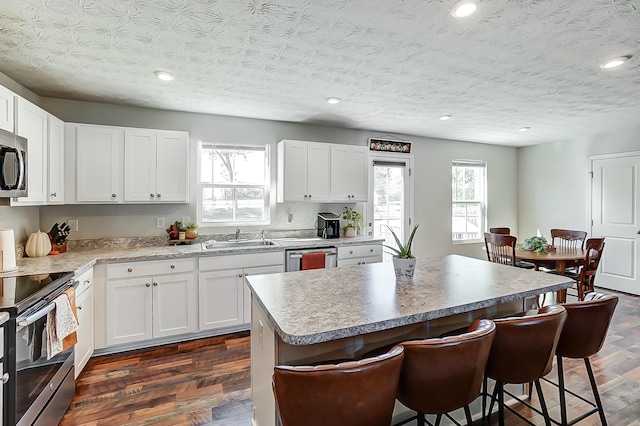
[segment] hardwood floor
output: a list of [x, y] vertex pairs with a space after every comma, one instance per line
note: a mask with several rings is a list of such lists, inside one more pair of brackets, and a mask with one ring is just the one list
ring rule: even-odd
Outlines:
[[[153, 349], [93, 358], [77, 381], [76, 395], [60, 425], [67, 425], [149, 425], [250, 426], [252, 413], [250, 389], [250, 339], [247, 332], [165, 346]], [[607, 416], [608, 424], [612, 426], [640, 426], [640, 297], [619, 294], [620, 298], [606, 342], [601, 351], [591, 359]], [[588, 398], [592, 396], [582, 360], [565, 360], [567, 387]], [[554, 418], [559, 418], [558, 395], [552, 385], [543, 385], [547, 403]], [[568, 400], [571, 417], [583, 411], [586, 405], [571, 396]], [[541, 417], [516, 403], [517, 410], [536, 424], [544, 424]], [[580, 426], [600, 425], [597, 414], [579, 422]], [[520, 425], [525, 423], [513, 415], [507, 415], [506, 425]], [[547, 376], [556, 381], [555, 369]], [[493, 415], [491, 425], [497, 424], [497, 416]]]

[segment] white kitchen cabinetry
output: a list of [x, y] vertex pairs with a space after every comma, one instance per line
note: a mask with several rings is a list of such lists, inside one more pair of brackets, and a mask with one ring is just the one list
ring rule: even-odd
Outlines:
[[63, 121], [48, 113], [48, 177], [47, 204], [63, 204], [65, 200], [64, 192], [65, 184], [65, 125]]
[[76, 289], [76, 306], [79, 325], [77, 332], [78, 341], [74, 349], [75, 378], [78, 377], [94, 352], [94, 301], [93, 278], [93, 268], [76, 277], [79, 283]]
[[342, 266], [357, 265], [382, 262], [382, 246], [379, 242], [378, 244], [349, 245], [347, 246], [338, 247], [338, 255], [337, 266], [340, 267]]
[[15, 97], [15, 133], [28, 139], [27, 157], [27, 184], [28, 196], [15, 199], [11, 198], [10, 205], [14, 206], [27, 205], [42, 205], [46, 203], [47, 181], [47, 150], [48, 118], [49, 114], [44, 110], [23, 98], [19, 97]]
[[194, 273], [194, 259], [174, 259], [164, 261], [132, 262], [107, 265], [107, 304], [106, 308], [107, 326], [106, 344], [111, 345], [135, 342], [143, 340], [193, 332], [197, 327], [197, 288]]
[[245, 278], [247, 274], [275, 273], [284, 271], [284, 252], [275, 252], [200, 258], [199, 263], [199, 330], [215, 329], [246, 324], [250, 323], [250, 303], [244, 299], [250, 298], [250, 293], [246, 287]]
[[79, 124], [70, 126], [75, 135], [75, 175], [73, 179], [75, 183], [75, 203], [121, 203], [123, 199], [123, 159], [124, 133], [122, 128], [106, 126], [86, 125]]
[[331, 144], [324, 143], [290, 140], [283, 140], [277, 144], [278, 157], [277, 168], [277, 202], [303, 201], [318, 202], [329, 202], [331, 197], [330, 188]]
[[366, 202], [368, 198], [368, 147], [336, 144], [331, 144], [331, 202]]
[[124, 202], [162, 202], [166, 203], [173, 202], [188, 203], [188, 133], [185, 132], [127, 128], [124, 132], [125, 143], [124, 147], [124, 181], [125, 185]]
[[14, 125], [15, 121], [14, 114], [14, 105], [16, 94], [2, 86], [0, 86], [0, 129], [2, 129], [12, 133], [14, 132]]

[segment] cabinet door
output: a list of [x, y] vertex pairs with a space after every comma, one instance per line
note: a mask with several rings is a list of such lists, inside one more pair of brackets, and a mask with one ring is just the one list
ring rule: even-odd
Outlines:
[[88, 361], [92, 355], [94, 350], [94, 332], [93, 309], [93, 287], [89, 286], [86, 290], [76, 296], [76, 303], [79, 326], [77, 332], [78, 341], [74, 348], [75, 354], [74, 358], [75, 372], [75, 379], [79, 376]]
[[365, 147], [333, 144], [331, 146], [331, 198], [333, 202], [352, 202], [367, 201], [368, 197], [368, 174], [367, 163], [368, 155]]
[[47, 181], [46, 183], [47, 171], [47, 154], [46, 149], [47, 145], [48, 113], [30, 102], [20, 97], [16, 97], [16, 134], [28, 139], [27, 157], [27, 182], [28, 196], [17, 199], [17, 201], [11, 201], [11, 205], [43, 205], [46, 201]]
[[199, 330], [213, 329], [242, 324], [244, 320], [243, 315], [243, 288], [244, 282], [242, 269], [229, 270], [203, 273], [199, 273]]
[[305, 201], [308, 195], [307, 186], [307, 148], [308, 142], [300, 141], [283, 141], [284, 146], [281, 150], [284, 158], [277, 159], [284, 163], [279, 171], [282, 175], [282, 185], [279, 185], [278, 191], [283, 190], [284, 193], [281, 201]]
[[14, 99], [16, 96], [14, 93], [2, 86], [0, 86], [0, 129], [2, 129], [12, 133], [14, 132]]
[[47, 204], [63, 204], [65, 198], [64, 190], [65, 184], [64, 180], [65, 172], [65, 126], [63, 121], [48, 113], [48, 181]]
[[197, 329], [197, 299], [195, 279], [193, 274], [177, 274], [171, 275], [154, 277], [152, 282], [153, 290], [153, 337], [156, 338], [179, 334], [192, 332]]
[[157, 131], [157, 137], [156, 160], [156, 202], [179, 202], [184, 203], [188, 202], [188, 133], [175, 131]]
[[118, 127], [78, 125], [76, 129], [76, 201], [82, 203], [118, 203], [123, 201], [123, 130]]
[[349, 149], [349, 175], [348, 179], [350, 191], [350, 200], [353, 202], [364, 202], [368, 201], [369, 192], [368, 187], [368, 152], [367, 147], [355, 146], [351, 146]]
[[321, 143], [309, 142], [307, 148], [307, 192], [308, 196], [307, 200], [313, 202], [323, 202], [330, 201], [330, 177], [331, 157], [330, 150], [331, 144]]
[[151, 277], [122, 280], [108, 280], [107, 285], [107, 344], [112, 345], [138, 341], [152, 338], [152, 282]]
[[[250, 275], [256, 275], [277, 273], [284, 272], [284, 265], [273, 265], [270, 266], [247, 268], [244, 269], [244, 276], [245, 278]], [[243, 287], [243, 322], [246, 324], [250, 324], [251, 320], [251, 292], [245, 281]]]
[[124, 129], [124, 183], [125, 187], [124, 198], [124, 202], [151, 202], [156, 200], [156, 131], [145, 129]]

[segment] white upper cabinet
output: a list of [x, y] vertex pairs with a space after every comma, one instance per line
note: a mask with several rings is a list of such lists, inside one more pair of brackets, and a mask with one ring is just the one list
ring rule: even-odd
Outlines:
[[368, 200], [368, 181], [367, 166], [368, 152], [367, 147], [347, 145], [331, 144], [331, 199], [335, 202], [339, 201], [344, 202], [363, 202]]
[[121, 128], [108, 126], [80, 125], [75, 125], [75, 160], [76, 170], [75, 179], [76, 197], [75, 201], [79, 203], [121, 203], [123, 199], [123, 157], [124, 133]]
[[125, 130], [125, 173], [124, 177], [125, 187], [124, 202], [161, 202], [165, 203], [174, 202], [184, 203], [188, 201], [188, 133], [175, 131], [161, 131], [145, 129], [126, 129]]
[[47, 152], [48, 118], [49, 114], [44, 110], [21, 97], [16, 97], [15, 108], [15, 116], [16, 120], [15, 133], [27, 139], [27, 182], [28, 196], [15, 199], [11, 198], [10, 205], [42, 205], [46, 203], [47, 183]]
[[278, 160], [277, 168], [278, 186], [277, 202], [297, 202], [301, 201], [322, 202], [353, 202], [368, 201], [368, 173], [367, 168], [368, 152], [367, 147], [336, 144], [289, 140], [283, 140], [277, 144]]
[[0, 129], [8, 131], [12, 133], [14, 132], [14, 99], [16, 96], [14, 93], [0, 85]]
[[47, 204], [63, 204], [65, 200], [64, 192], [65, 184], [64, 180], [65, 176], [65, 125], [63, 121], [49, 114], [48, 117], [48, 181]]
[[287, 140], [283, 140], [277, 146], [278, 156], [277, 175], [278, 173], [277, 202], [293, 201], [330, 202], [330, 144], [314, 142]]

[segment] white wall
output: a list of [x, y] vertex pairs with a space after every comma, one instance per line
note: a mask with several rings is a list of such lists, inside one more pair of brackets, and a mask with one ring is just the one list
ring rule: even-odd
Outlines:
[[[195, 144], [198, 139], [211, 140], [229, 143], [271, 144], [275, 162], [275, 144], [281, 139], [295, 139], [361, 145], [366, 145], [369, 137], [391, 136], [381, 132], [337, 128], [313, 124], [280, 122], [158, 110], [47, 98], [42, 98], [41, 106], [64, 121], [189, 131], [191, 141], [191, 203], [187, 205], [171, 205], [49, 206], [41, 208], [40, 221], [45, 228], [57, 221], [78, 218], [80, 231], [73, 238], [98, 238], [114, 236], [138, 236], [165, 235], [164, 230], [155, 229], [156, 216], [166, 216], [167, 223], [186, 215], [196, 219], [195, 164]], [[451, 159], [474, 159], [487, 161], [489, 184], [489, 225], [494, 226], [509, 226], [517, 230], [517, 150], [513, 148], [463, 142], [431, 139], [399, 134], [395, 138], [413, 141], [412, 149], [415, 161], [415, 208], [414, 223], [420, 223], [421, 227], [415, 243], [415, 254], [422, 256], [457, 253], [482, 257], [481, 244], [451, 245]], [[344, 205], [322, 205], [299, 203], [272, 204], [272, 225], [265, 229], [313, 229], [317, 211], [332, 211], [338, 213]], [[232, 232], [232, 229], [205, 230], [201, 232]], [[294, 213], [293, 223], [286, 223], [287, 213]], [[272, 182], [275, 189], [275, 164], [272, 164]], [[258, 231], [251, 228], [247, 226], [246, 231]]]
[[518, 206], [519, 239], [534, 235], [538, 228], [543, 235], [548, 237], [550, 228], [564, 228], [591, 231], [589, 221], [590, 201], [588, 197], [591, 181], [588, 162], [589, 156], [605, 154], [640, 151], [640, 127], [624, 129], [609, 133], [596, 135], [587, 140], [549, 143], [518, 149], [518, 179], [519, 183]]

